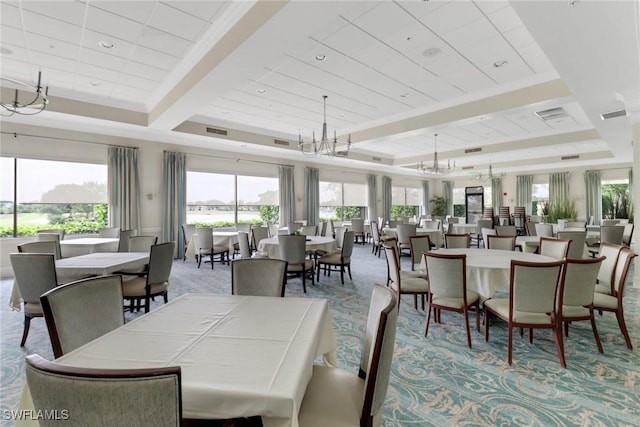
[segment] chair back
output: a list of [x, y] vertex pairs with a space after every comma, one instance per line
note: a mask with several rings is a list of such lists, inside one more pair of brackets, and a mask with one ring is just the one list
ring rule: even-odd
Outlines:
[[440, 220], [421, 220], [421, 227], [428, 229], [440, 229], [440, 224], [441, 224]]
[[510, 303], [509, 318], [513, 319], [514, 311], [518, 312], [537, 313], [548, 313], [555, 312], [556, 296], [557, 288], [560, 282], [564, 261], [542, 262], [529, 262], [512, 260], [510, 274]]
[[182, 224], [183, 240], [185, 248], [187, 247], [191, 240], [194, 233], [195, 235], [196, 232], [196, 226], [193, 224]]
[[388, 227], [391, 228], [397, 228], [399, 224], [402, 224], [402, 221], [398, 220], [389, 220], [388, 223]]
[[487, 235], [487, 249], [493, 249], [515, 251], [515, 246], [516, 236], [509, 236]]
[[416, 264], [420, 265], [424, 253], [431, 250], [431, 246], [430, 237], [427, 235], [419, 235], [415, 236], [411, 236], [410, 239], [411, 265], [411, 270], [415, 272], [415, 266]]
[[516, 226], [508, 225], [500, 225], [495, 227], [497, 235], [500, 236], [517, 236], [517, 231]]
[[239, 233], [238, 231], [238, 242], [239, 250], [241, 258], [251, 258], [251, 251], [249, 241], [249, 233], [240, 231]]
[[132, 237], [137, 235], [137, 231], [135, 230], [127, 229], [129, 230], [121, 230], [119, 236], [118, 252], [129, 252], [129, 239]]
[[549, 256], [557, 260], [562, 260], [566, 258], [571, 242], [571, 240], [558, 239], [545, 237], [540, 237], [539, 242], [539, 254]]
[[526, 235], [531, 236], [537, 236], [536, 230], [535, 227], [535, 223], [531, 221], [526, 221], [525, 223], [525, 227]]
[[65, 230], [63, 229], [58, 228], [56, 229], [42, 229], [37, 231], [38, 234], [42, 233], [46, 233], [48, 234], [50, 233], [57, 234], [61, 237], [60, 238], [59, 240], [63, 240], [65, 236]]
[[355, 219], [351, 219], [351, 227], [348, 229], [357, 233], [363, 233], [364, 231], [364, 219], [360, 218], [353, 218]]
[[255, 250], [256, 249], [257, 249], [259, 244], [261, 240], [269, 238], [269, 234], [268, 227], [262, 226], [253, 226], [252, 229], [252, 244]]
[[460, 218], [451, 216], [447, 218], [447, 222], [451, 224], [457, 224], [459, 223], [459, 219]]
[[354, 245], [355, 237], [355, 232], [351, 230], [346, 230], [343, 236], [343, 240], [341, 248], [341, 254], [343, 259], [350, 258], [352, 255]]
[[120, 230], [120, 228], [116, 227], [110, 227], [108, 228], [103, 228], [98, 230], [98, 234], [99, 238], [119, 238]]
[[373, 240], [373, 244], [379, 244], [380, 240], [380, 230], [379, 230], [377, 221], [371, 221], [370, 223], [370, 227], [371, 235]]
[[565, 228], [581, 228], [586, 230], [586, 221], [567, 221], [565, 225]]
[[56, 287], [43, 294], [40, 299], [53, 349], [54, 357], [57, 358], [87, 343], [124, 324], [122, 277], [118, 275], [94, 277], [80, 280]]
[[53, 254], [57, 260], [61, 258], [60, 250], [60, 246], [58, 242], [54, 241], [37, 241], [35, 242], [30, 242], [22, 244], [17, 246], [18, 252], [23, 253], [38, 253]]
[[617, 261], [614, 276], [614, 282], [613, 290], [621, 302], [624, 293], [624, 289], [628, 272], [632, 262], [633, 258], [637, 256], [633, 251], [628, 248], [622, 248], [619, 256]]
[[470, 248], [470, 234], [445, 234], [445, 248]]
[[600, 226], [600, 243], [612, 243], [618, 245], [622, 245], [623, 242], [624, 226], [614, 225], [608, 226]]
[[634, 228], [634, 224], [632, 223], [627, 223], [622, 227], [624, 227], [623, 238], [623, 244], [627, 246], [630, 246], [632, 239], [633, 232]]
[[399, 296], [401, 292], [400, 273], [399, 254], [398, 256], [397, 246], [394, 244], [388, 244], [386, 241], [383, 247], [385, 252], [388, 270], [388, 277], [391, 281], [390, 286]]
[[417, 236], [416, 228], [417, 228], [415, 224], [397, 224], [397, 232], [398, 242], [400, 245], [404, 245], [409, 246], [410, 244], [410, 236]]
[[57, 286], [57, 279], [55, 267], [55, 257], [53, 254], [37, 253], [11, 253], [10, 259], [16, 282], [22, 298], [25, 304], [36, 304], [39, 308], [40, 304], [40, 296], [49, 290]]
[[389, 288], [375, 284], [373, 288], [365, 333], [365, 339], [360, 366], [360, 372], [365, 374], [364, 396], [363, 407], [361, 413], [360, 425], [373, 425], [373, 419], [382, 409], [386, 396], [391, 373], [397, 325], [398, 311], [398, 297]]
[[612, 294], [615, 281], [615, 277], [614, 276], [619, 256], [623, 246], [605, 243], [600, 245], [599, 256], [605, 257], [602, 263], [597, 277], [598, 283], [606, 287], [610, 287]]
[[201, 249], [207, 250], [213, 248], [213, 235], [212, 237], [213, 227], [196, 227], [196, 254], [198, 254]]
[[278, 235], [279, 259], [287, 261], [290, 266], [297, 265], [304, 265], [306, 256], [305, 250], [306, 246], [306, 237], [302, 235]]
[[235, 227], [235, 230], [239, 232], [241, 232], [250, 233], [252, 226], [252, 224], [250, 223], [237, 223]]
[[38, 242], [53, 242], [56, 247], [55, 252], [57, 259], [62, 258], [60, 245], [61, 235], [57, 233], [45, 233], [41, 232], [37, 234]]
[[601, 225], [602, 226], [612, 226], [616, 225], [620, 223], [620, 220], [618, 219], [605, 219], [607, 220], [602, 220]]
[[558, 231], [558, 239], [571, 240], [568, 251], [567, 258], [578, 259], [584, 257], [585, 249], [586, 248], [585, 244], [587, 235], [586, 231]]
[[317, 235], [317, 226], [315, 225], [305, 225], [307, 226], [302, 226], [299, 230], [301, 235], [309, 236], [313, 236]]
[[[70, 416], [62, 423], [68, 427], [85, 426], [142, 426], [173, 427], [182, 425], [181, 371], [180, 366], [127, 369], [98, 369], [67, 366], [46, 360], [37, 354], [33, 354], [26, 357], [26, 377], [35, 411], [39, 413], [49, 411], [53, 408], [64, 408]], [[62, 422], [55, 417], [44, 417], [38, 421], [41, 427], [59, 426]]]
[[537, 236], [546, 237], [553, 237], [553, 227], [551, 224], [543, 223], [535, 223], [535, 227], [536, 233]]
[[319, 230], [320, 228], [319, 235], [322, 236], [327, 236], [327, 221], [321, 221], [320, 223]]
[[489, 219], [478, 219], [477, 224], [476, 222], [477, 228], [477, 234], [481, 236], [482, 234], [482, 229], [485, 228], [492, 229], [493, 227], [493, 220]]
[[156, 236], [133, 236], [129, 238], [129, 252], [149, 252], [151, 247], [156, 244], [158, 240]]
[[558, 308], [562, 305], [583, 307], [591, 305], [594, 299], [594, 292], [598, 273], [604, 257], [599, 258], [579, 259], [567, 259], [565, 267], [565, 277], [559, 295], [562, 295], [562, 300], [557, 303]]
[[337, 248], [342, 248], [344, 239], [344, 236], [348, 228], [344, 227], [335, 227], [334, 229], [336, 244]]
[[158, 284], [168, 284], [173, 263], [173, 258], [176, 244], [175, 240], [167, 243], [156, 244], [150, 247], [149, 268], [147, 275], [147, 286]]
[[427, 279], [429, 292], [439, 297], [448, 298], [466, 298], [466, 254], [438, 254], [438, 251], [431, 251], [424, 254], [427, 274]]
[[270, 258], [248, 258], [246, 259], [236, 259], [231, 262], [231, 271], [232, 295], [239, 295], [266, 296], [277, 297], [284, 297], [287, 267], [287, 262], [283, 260]]
[[289, 222], [287, 227], [288, 229], [289, 234], [293, 234], [300, 229], [304, 225], [300, 222]]
[[497, 234], [496, 230], [492, 228], [482, 228], [481, 232], [483, 241], [484, 243], [485, 249], [488, 249], [488, 237], [491, 236], [496, 236]]

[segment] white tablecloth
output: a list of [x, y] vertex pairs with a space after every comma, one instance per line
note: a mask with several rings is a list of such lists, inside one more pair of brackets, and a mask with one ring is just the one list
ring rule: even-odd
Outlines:
[[73, 257], [98, 252], [118, 252], [119, 238], [79, 238], [77, 239], [60, 240], [61, 254], [62, 258]]
[[452, 227], [452, 233], [455, 234], [466, 234], [477, 233], [477, 224], [453, 224]]
[[[94, 275], [98, 276], [103, 275], [107, 275], [119, 270], [141, 268], [148, 262], [149, 253], [143, 252], [97, 252], [89, 254], [75, 257], [59, 259], [55, 261], [57, 277], [59, 283], [63, 283], [72, 281], [81, 278]], [[20, 311], [21, 307], [21, 296], [17, 285], [14, 280], [10, 301], [10, 307], [14, 310]]]
[[[214, 245], [228, 245], [229, 251], [229, 256], [232, 256], [234, 252], [234, 244], [238, 242], [238, 231], [213, 231], [212, 234], [214, 238]], [[197, 237], [197, 234], [193, 234], [191, 239], [187, 247], [186, 256], [188, 258], [195, 259], [195, 245]]]
[[[187, 294], [61, 357], [57, 361], [68, 365], [97, 368], [131, 368], [158, 367], [180, 365], [182, 372], [183, 417], [188, 418], [208, 418], [221, 419], [261, 415], [265, 426], [298, 426], [298, 413], [316, 357], [324, 355], [333, 363], [335, 359], [336, 344], [328, 302], [320, 299], [256, 297], [204, 294]], [[29, 407], [30, 397], [26, 389], [23, 398], [23, 407]]]
[[538, 249], [539, 245], [540, 237], [538, 236], [516, 236], [516, 245], [521, 245], [523, 252], [534, 253]]
[[[442, 247], [443, 243], [443, 234], [441, 230], [437, 229], [417, 228], [416, 232], [417, 235], [428, 235], [432, 243], [438, 248]], [[383, 227], [383, 233], [384, 237], [397, 237], [397, 228]]]
[[[337, 250], [336, 240], [327, 236], [307, 236], [306, 250], [321, 250], [327, 252], [333, 252]], [[273, 237], [261, 240], [258, 245], [258, 252], [266, 253], [271, 258], [279, 258], [279, 249], [278, 236]]]
[[556, 260], [551, 257], [530, 253], [515, 251], [511, 251], [470, 248], [471, 249], [441, 249], [437, 253], [452, 254], [466, 254], [467, 274], [467, 288], [478, 293], [482, 299], [490, 298], [495, 292], [498, 289], [509, 285], [510, 279], [510, 266], [511, 260], [519, 260], [531, 262], [550, 262]]

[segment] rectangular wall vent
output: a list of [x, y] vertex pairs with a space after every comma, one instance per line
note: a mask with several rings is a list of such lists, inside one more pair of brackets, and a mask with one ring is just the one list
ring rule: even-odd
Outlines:
[[620, 109], [622, 110], [613, 111], [601, 114], [601, 119], [604, 120], [611, 119], [617, 117], [626, 116], [626, 110], [624, 109]]
[[382, 158], [380, 157], [373, 156], [372, 159], [373, 161], [377, 161], [378, 162], [382, 161]]
[[569, 116], [567, 113], [562, 107], [553, 108], [536, 112], [534, 114], [541, 119], [546, 121]]
[[579, 159], [579, 155], [570, 155], [568, 156], [563, 156], [562, 155], [561, 160], [568, 160]]
[[288, 146], [290, 145], [289, 141], [283, 140], [281, 140], [275, 139], [274, 142], [275, 145]]
[[462, 167], [462, 170], [469, 170], [474, 169], [474, 166], [465, 166], [467, 167]]
[[209, 127], [207, 127], [206, 130], [207, 133], [209, 133], [221, 135], [225, 136], [229, 133], [225, 130]]
[[482, 151], [482, 149], [481, 147], [477, 147], [475, 148], [465, 149], [465, 154], [480, 152]]

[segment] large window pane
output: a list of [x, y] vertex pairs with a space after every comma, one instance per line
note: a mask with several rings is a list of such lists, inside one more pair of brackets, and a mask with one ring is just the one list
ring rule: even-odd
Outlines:
[[631, 205], [628, 184], [628, 179], [622, 180], [604, 180], [601, 182], [602, 202], [602, 217], [608, 219], [628, 219], [631, 212]]
[[413, 217], [420, 213], [420, 208], [422, 205], [422, 191], [420, 188], [410, 187], [400, 187], [392, 186], [392, 200], [391, 213], [390, 211], [391, 218], [408, 217]]
[[320, 192], [319, 196], [320, 202], [320, 220], [348, 220], [354, 218], [366, 218], [367, 192], [367, 188], [366, 184], [343, 183], [341, 182], [319, 181]]
[[319, 215], [322, 220], [335, 219], [339, 219], [335, 209], [342, 206], [342, 182], [331, 182], [319, 181], [319, 198], [320, 206]]
[[10, 237], [14, 235], [13, 229], [14, 193], [14, 158], [1, 157], [0, 160], [0, 237]]
[[187, 222], [195, 224], [212, 226], [216, 227], [231, 226], [235, 225], [235, 175], [221, 174], [187, 171]]
[[279, 221], [279, 183], [277, 178], [246, 176], [237, 176], [238, 210], [238, 223], [256, 223], [260, 224], [265, 222], [276, 223]]
[[532, 213], [542, 216], [548, 215], [549, 187], [549, 183], [545, 183], [541, 184], [532, 184]]

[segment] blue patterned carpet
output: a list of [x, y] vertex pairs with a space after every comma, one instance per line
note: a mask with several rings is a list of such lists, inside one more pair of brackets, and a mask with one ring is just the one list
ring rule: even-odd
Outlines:
[[[549, 332], [536, 332], [533, 345], [515, 333], [514, 340], [514, 363], [510, 367], [506, 362], [506, 328], [502, 322], [492, 320], [490, 341], [485, 343], [483, 333], [472, 332], [473, 348], [467, 348], [461, 315], [442, 313], [443, 324], [431, 324], [428, 339], [422, 335], [425, 312], [413, 309], [413, 299], [405, 297], [402, 301], [391, 382], [383, 412], [383, 426], [442, 426], [446, 425], [499, 426], [638, 426], [640, 414], [640, 360], [638, 349], [627, 350], [613, 313], [606, 313], [596, 319], [604, 348], [604, 355], [598, 354], [588, 322], [573, 324], [565, 344], [567, 370], [560, 367], [553, 341]], [[343, 287], [335, 273], [329, 278], [321, 276], [321, 283], [308, 287], [307, 296], [329, 299], [331, 305], [338, 344], [338, 356], [341, 367], [356, 373], [372, 283], [386, 283], [386, 262], [370, 254], [370, 246], [355, 248], [352, 270], [354, 281], [347, 279]], [[0, 358], [2, 365], [0, 383], [0, 406], [3, 411], [16, 408], [24, 380], [23, 363], [24, 355], [36, 352], [51, 359], [52, 353], [43, 319], [34, 319], [25, 349], [18, 347], [22, 329], [22, 313], [9, 311], [8, 303], [12, 280], [2, 280], [0, 284]], [[230, 293], [230, 268], [216, 263], [214, 271], [207, 265], [198, 270], [193, 262], [175, 261], [170, 298], [189, 291]], [[637, 348], [640, 331], [639, 290], [629, 287], [625, 301], [626, 317], [633, 343]], [[300, 279], [292, 279], [287, 287], [286, 296], [302, 296]]]

